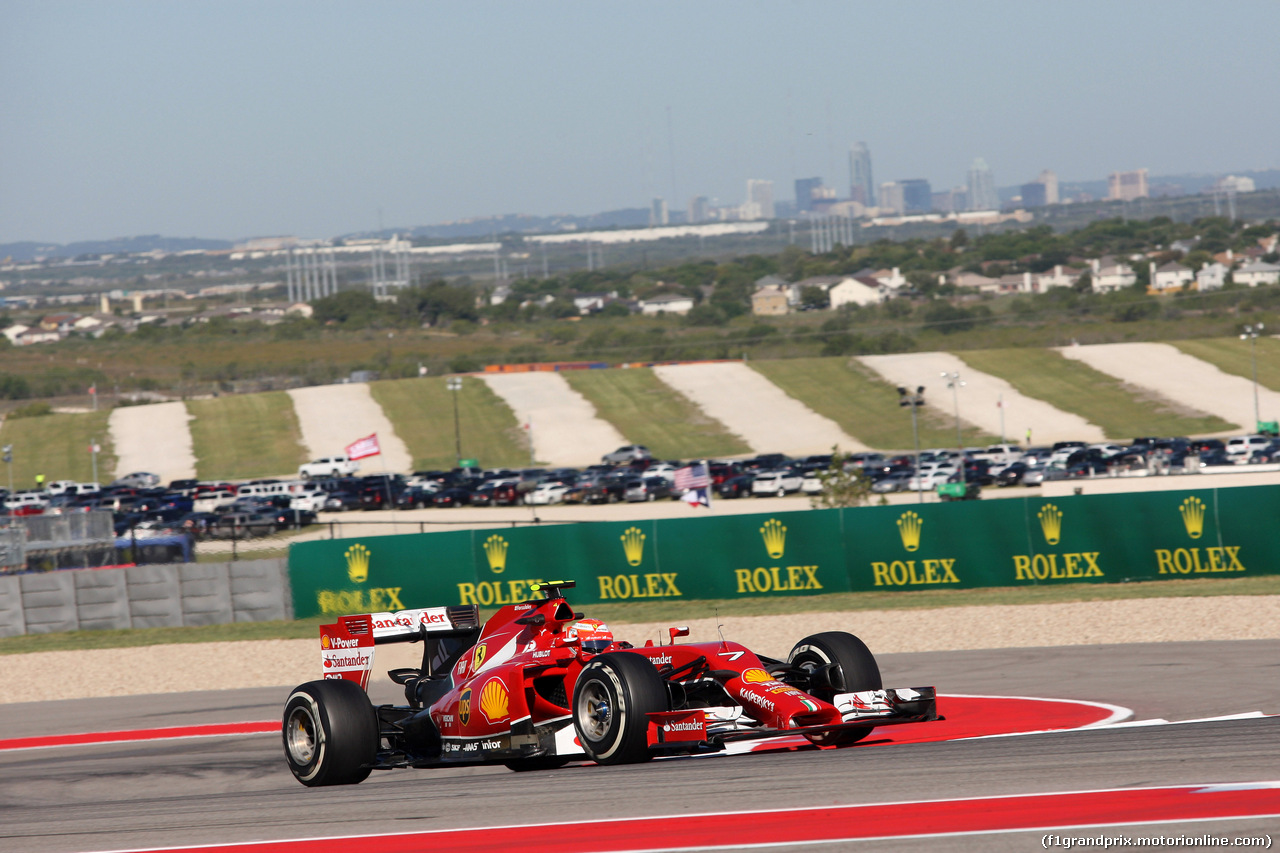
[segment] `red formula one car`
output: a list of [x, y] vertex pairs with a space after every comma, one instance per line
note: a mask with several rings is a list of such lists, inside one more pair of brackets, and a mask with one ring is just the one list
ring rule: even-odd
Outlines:
[[[882, 689], [878, 665], [864, 644], [850, 633], [824, 632], [799, 640], [785, 661], [757, 655], [739, 643], [724, 641], [676, 645], [688, 629], [670, 628], [671, 644], [636, 647], [614, 640], [605, 625], [575, 612], [563, 596], [573, 582], [549, 582], [533, 586], [543, 599], [503, 607], [482, 627], [477, 606], [441, 607], [344, 617], [320, 628], [324, 679], [300, 685], [288, 698], [283, 715], [283, 741], [288, 766], [302, 784], [312, 786], [359, 783], [375, 769], [471, 764], [503, 764], [515, 771], [550, 769], [578, 759], [609, 765], [644, 761], [656, 755], [721, 751], [743, 741], [799, 734], [818, 747], [854, 744], [880, 725], [937, 720], [934, 688]], [[366, 692], [376, 644], [423, 641], [422, 668], [390, 670], [389, 676], [404, 687], [408, 705], [372, 706]]]

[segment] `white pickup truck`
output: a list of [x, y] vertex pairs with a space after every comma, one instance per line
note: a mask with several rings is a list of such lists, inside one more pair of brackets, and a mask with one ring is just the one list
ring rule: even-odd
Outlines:
[[355, 474], [359, 469], [360, 465], [358, 461], [352, 460], [343, 454], [319, 459], [301, 465], [298, 470], [298, 476], [303, 479], [348, 476]]

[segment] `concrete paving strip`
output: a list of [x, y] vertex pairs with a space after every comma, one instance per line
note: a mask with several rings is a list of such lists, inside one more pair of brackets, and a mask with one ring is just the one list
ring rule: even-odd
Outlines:
[[949, 421], [955, 409], [953, 394], [942, 374], [958, 372], [964, 385], [959, 389], [958, 407], [961, 421], [975, 426], [993, 436], [1000, 436], [1003, 431], [1009, 443], [1045, 445], [1064, 440], [1075, 440], [1097, 443], [1107, 440], [1102, 428], [1077, 415], [1060, 410], [1046, 402], [1023, 395], [1005, 380], [974, 370], [954, 354], [942, 352], [928, 352], [859, 357], [860, 361], [877, 372], [893, 385], [913, 388], [924, 385], [927, 404], [937, 411], [947, 412]]
[[184, 402], [168, 402], [137, 406], [115, 408], [109, 416], [108, 425], [117, 459], [116, 478], [134, 472], [144, 471], [158, 475], [163, 484], [176, 479], [196, 478], [196, 461], [189, 425], [190, 416]]
[[757, 453], [775, 452], [796, 455], [829, 453], [834, 446], [845, 452], [864, 451], [868, 448], [856, 439], [848, 435], [833, 421], [816, 413], [786, 393], [763, 376], [742, 363], [718, 363], [656, 366], [653, 371], [660, 379], [693, 401], [706, 415], [723, 423], [729, 431], [739, 436]]
[[603, 455], [629, 443], [627, 439], [611, 424], [599, 418], [593, 404], [570, 387], [563, 377], [553, 372], [536, 372], [481, 375], [482, 380], [508, 404], [521, 424], [530, 424], [535, 458], [539, 464], [554, 466], [582, 466], [599, 463]]
[[[1241, 430], [1249, 430], [1255, 422], [1253, 382], [1249, 379], [1225, 373], [1216, 366], [1187, 354], [1167, 343], [1119, 343], [1064, 347], [1058, 350], [1066, 357], [1081, 361], [1097, 370], [1156, 393], [1180, 406], [1215, 415], [1238, 425]], [[1280, 393], [1259, 386], [1258, 397], [1261, 419], [1265, 421], [1280, 418]]]
[[376, 433], [382, 455], [361, 460], [361, 474], [376, 474], [384, 471], [407, 472], [413, 469], [412, 456], [378, 403], [373, 398], [366, 383], [351, 383], [302, 388], [289, 390], [301, 429], [302, 441], [310, 460], [341, 454], [346, 446], [360, 438]]

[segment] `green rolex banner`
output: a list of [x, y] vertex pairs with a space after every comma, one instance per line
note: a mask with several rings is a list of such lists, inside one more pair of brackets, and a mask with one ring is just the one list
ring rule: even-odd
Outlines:
[[1280, 544], [1270, 528], [1280, 513], [1280, 486], [1055, 497], [1030, 496], [997, 500], [736, 515], [680, 519], [585, 523], [369, 537], [299, 543], [290, 548], [289, 567], [296, 616], [305, 617], [449, 604], [496, 607], [529, 599], [531, 582], [552, 577], [577, 580], [576, 599], [584, 603], [674, 599], [728, 599], [737, 597], [821, 594], [825, 592], [1095, 583], [1276, 573], [1280, 568]]

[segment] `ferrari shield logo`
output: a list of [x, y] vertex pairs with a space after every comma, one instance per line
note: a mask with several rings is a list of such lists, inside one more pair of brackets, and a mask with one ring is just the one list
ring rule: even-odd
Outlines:
[[476, 646], [472, 656], [471, 669], [472, 674], [478, 672], [485, 660], [487, 655], [487, 645], [482, 643]]

